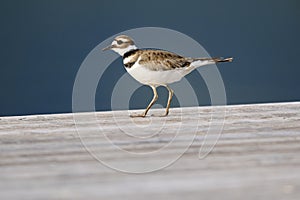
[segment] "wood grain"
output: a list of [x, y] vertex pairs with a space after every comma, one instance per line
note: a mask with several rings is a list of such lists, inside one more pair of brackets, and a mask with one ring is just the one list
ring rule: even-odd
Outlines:
[[[128, 128], [129, 119], [127, 111], [97, 112], [96, 117], [101, 127], [101, 131], [106, 133], [112, 139], [119, 142], [120, 146], [128, 151], [147, 152], [161, 147], [172, 140], [176, 125], [184, 119], [188, 120], [186, 127], [199, 123], [197, 135], [193, 143], [185, 154], [176, 162], [170, 166], [156, 172], [136, 175], [119, 172], [106, 167], [93, 158], [84, 148], [76, 130], [73, 114], [43, 115], [8, 117], [0, 117], [0, 199], [247, 199], [300, 199], [300, 102], [288, 103], [260, 104], [219, 107], [215, 109], [226, 109], [226, 116], [222, 134], [217, 144], [211, 153], [203, 159], [198, 159], [199, 148], [209, 126], [212, 107], [186, 108], [175, 108], [170, 110], [170, 116], [164, 119], [156, 117], [150, 117], [143, 119], [137, 119], [136, 124], [146, 126], [148, 131], [133, 133], [141, 136], [156, 130], [158, 125], [161, 121], [166, 120], [164, 130], [166, 134], [160, 134], [149, 138], [149, 142], [134, 141], [128, 142], [121, 129]], [[84, 131], [84, 136], [89, 145], [94, 145], [96, 151], [102, 153], [107, 160], [112, 160], [121, 166], [131, 162], [130, 158], [124, 157], [103, 143], [91, 129], [89, 120], [85, 122], [79, 122]], [[179, 149], [183, 148], [185, 139], [192, 135], [192, 129], [185, 128], [174, 143], [174, 147], [160, 157], [148, 160], [149, 163], [167, 159], [177, 153]], [[88, 113], [75, 114], [83, 119]], [[164, 110], [155, 109], [151, 112], [164, 112]]]

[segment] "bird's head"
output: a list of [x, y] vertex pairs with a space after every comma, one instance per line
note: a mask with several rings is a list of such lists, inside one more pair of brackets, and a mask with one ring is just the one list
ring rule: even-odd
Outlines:
[[107, 47], [102, 49], [103, 51], [108, 50], [112, 50], [121, 55], [122, 56], [127, 52], [132, 50], [137, 49], [137, 48], [134, 43], [133, 39], [128, 36], [124, 35], [120, 35], [120, 36], [115, 37], [111, 45], [107, 46]]

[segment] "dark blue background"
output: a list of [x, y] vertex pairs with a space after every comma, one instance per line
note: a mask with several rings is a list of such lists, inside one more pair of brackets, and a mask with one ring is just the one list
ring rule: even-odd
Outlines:
[[[0, 41], [1, 68], [0, 75], [0, 116], [45, 113], [71, 112], [72, 102], [72, 88], [77, 71], [87, 54], [98, 44], [110, 36], [117, 33], [128, 29], [147, 26], [163, 27], [173, 29], [184, 33], [196, 40], [213, 56], [231, 55], [235, 57], [234, 63], [219, 66], [225, 85], [229, 104], [290, 101], [300, 100], [300, 69], [299, 65], [300, 29], [300, 4], [298, 0], [259, 0], [245, 1], [241, 0], [169, 1], [129, 1], [111, 1], [41, 0], [0, 1], [0, 18], [1, 22]], [[97, 96], [97, 110], [110, 110], [110, 94], [114, 84], [125, 71], [122, 67], [120, 59], [115, 62], [115, 67], [107, 70], [107, 76], [101, 80], [103, 86], [99, 86]], [[152, 95], [150, 88], [142, 87], [132, 97], [136, 102], [136, 108], [145, 107]], [[200, 105], [210, 104], [205, 85], [199, 88], [199, 99]], [[199, 76], [195, 73], [188, 75], [188, 79], [192, 81]]]

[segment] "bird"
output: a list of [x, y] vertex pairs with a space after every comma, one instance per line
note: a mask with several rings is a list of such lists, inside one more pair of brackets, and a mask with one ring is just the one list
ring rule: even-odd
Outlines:
[[212, 58], [194, 58], [182, 56], [166, 50], [156, 49], [139, 49], [132, 38], [126, 35], [120, 35], [115, 37], [110, 45], [102, 49], [103, 51], [112, 50], [122, 56], [123, 60], [123, 64], [127, 72], [135, 79], [142, 84], [150, 86], [153, 91], [153, 98], [145, 110], [145, 111], [139, 114], [131, 114], [130, 117], [146, 117], [147, 114], [150, 108], [154, 105], [158, 98], [156, 88], [163, 85], [168, 91], [168, 99], [165, 112], [159, 116], [163, 117], [168, 116], [170, 105], [174, 92], [169, 86], [169, 84], [179, 81], [186, 75], [190, 73], [197, 68], [206, 65], [222, 62], [233, 62], [233, 57], [224, 58], [220, 57]]

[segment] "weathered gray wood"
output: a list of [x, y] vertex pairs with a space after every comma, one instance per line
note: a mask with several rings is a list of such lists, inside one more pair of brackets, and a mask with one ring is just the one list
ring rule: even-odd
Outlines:
[[[191, 108], [183, 108], [182, 112], [192, 125], [200, 120], [200, 132], [189, 149], [177, 162], [165, 169], [152, 173], [137, 175], [120, 173], [105, 167], [94, 159], [83, 147], [76, 130], [72, 114], [46, 115], [7, 117], [0, 117], [0, 199], [172, 199], [289, 199], [300, 199], [300, 102], [290, 103], [226, 106], [226, 118], [222, 135], [214, 149], [205, 159], [199, 160], [198, 154], [202, 139], [201, 130], [207, 130], [211, 107]], [[122, 143], [124, 135], [117, 127], [111, 115], [116, 113], [123, 127], [129, 120], [127, 110], [117, 112], [98, 112], [96, 115], [105, 131], [113, 138], [118, 140], [124, 149], [141, 151], [160, 147], [162, 143], [158, 136], [148, 143]], [[105, 145], [98, 145], [98, 151], [104, 153], [107, 158], [124, 163], [129, 162], [126, 157], [122, 157]], [[180, 109], [171, 109], [166, 129], [170, 129], [181, 120], [180, 115]], [[185, 138], [191, 134], [187, 128], [176, 142], [175, 148], [170, 151], [169, 155], [176, 153], [176, 148], [180, 148]], [[93, 139], [95, 135], [89, 129], [89, 124], [87, 120], [85, 136], [90, 138], [88, 142], [102, 143]], [[151, 118], [155, 123], [147, 131], [162, 119], [149, 117], [145, 119], [137, 119], [136, 123], [145, 124]], [[167, 134], [162, 136], [164, 143], [173, 138]], [[85, 116], [85, 112], [76, 115]], [[148, 162], [157, 162], [154, 158]], [[156, 159], [167, 159], [167, 157], [161, 157]], [[164, 110], [155, 110], [156, 113]]]

